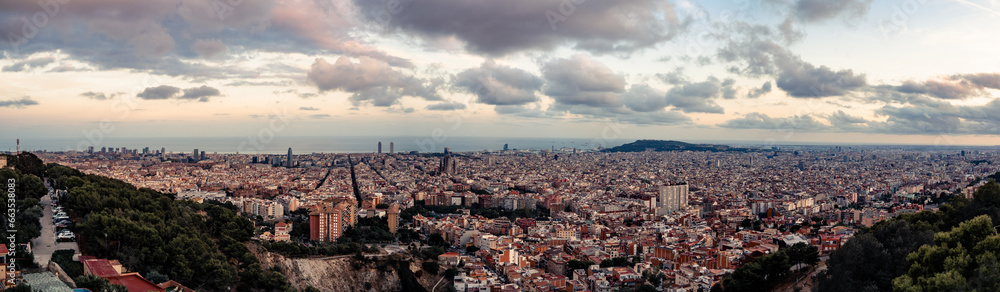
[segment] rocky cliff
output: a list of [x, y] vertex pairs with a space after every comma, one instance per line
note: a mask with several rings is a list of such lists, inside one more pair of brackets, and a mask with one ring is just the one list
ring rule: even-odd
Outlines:
[[[358, 260], [351, 256], [343, 256], [312, 258], [289, 258], [277, 253], [271, 253], [256, 245], [250, 244], [249, 248], [256, 254], [265, 270], [276, 269], [287, 276], [288, 280], [297, 289], [302, 289], [311, 286], [323, 291], [429, 291], [423, 287], [429, 283], [433, 284], [440, 280], [439, 276], [428, 275], [419, 270], [419, 265], [412, 263], [408, 257], [399, 254], [393, 255], [370, 256], [364, 260]], [[414, 274], [423, 275], [418, 278]], [[400, 271], [401, 267], [406, 270]]]

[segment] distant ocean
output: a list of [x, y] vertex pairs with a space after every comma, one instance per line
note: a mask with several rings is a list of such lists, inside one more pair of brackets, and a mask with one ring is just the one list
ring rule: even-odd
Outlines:
[[[151, 152], [164, 148], [168, 153], [190, 152], [196, 149], [210, 153], [282, 154], [287, 153], [287, 148], [292, 148], [295, 154], [320, 153], [369, 153], [377, 151], [377, 144], [381, 141], [383, 153], [388, 153], [392, 142], [396, 152], [418, 151], [422, 153], [433, 152], [442, 152], [445, 147], [454, 152], [481, 151], [485, 150], [494, 151], [502, 150], [506, 143], [510, 149], [557, 149], [564, 148], [593, 149], [599, 146], [610, 147], [632, 142], [632, 139], [623, 139], [607, 140], [588, 138], [510, 138], [488, 137], [450, 137], [435, 139], [429, 136], [397, 137], [276, 137], [266, 139], [270, 137], [199, 137], [167, 138], [122, 138], [108, 137], [94, 143], [85, 139], [61, 139], [43, 138], [33, 139], [21, 138], [21, 150], [46, 150], [51, 151], [86, 150], [88, 146], [94, 146], [96, 152], [102, 147], [137, 149], [141, 152], [144, 147], [149, 147]], [[0, 149], [14, 151], [12, 142], [9, 149]]]
[[[317, 137], [294, 136], [286, 137], [206, 137], [134, 138], [108, 137], [98, 141], [89, 141], [85, 139], [45, 138], [21, 138], [21, 150], [36, 151], [40, 150], [55, 151], [77, 150], [84, 151], [92, 144], [97, 152], [101, 147], [139, 149], [149, 146], [151, 153], [164, 147], [167, 152], [182, 153], [189, 153], [196, 149], [210, 153], [277, 154], [285, 154], [290, 147], [295, 154], [322, 153], [376, 153], [378, 142], [382, 142], [382, 153], [390, 152], [390, 143], [394, 143], [394, 149], [396, 153], [415, 151], [422, 153], [431, 153], [442, 152], [445, 147], [454, 152], [485, 151], [501, 151], [506, 143], [511, 150], [534, 150], [571, 148], [582, 149], [594, 149], [598, 147], [612, 147], [632, 142], [637, 139], [563, 138], [529, 138], [475, 137], [450, 137], [435, 139], [428, 136], [395, 136], [379, 137], [375, 136]], [[728, 145], [738, 147], [780, 146], [787, 149], [799, 147], [812, 147], [861, 146], [887, 149], [928, 150], [999, 150], [998, 146], [923, 145], [859, 144], [847, 144], [812, 142], [789, 142], [776, 145], [766, 145], [758, 141], [713, 141], [683, 140], [690, 143], [702, 143]], [[4, 139], [0, 144], [0, 151], [15, 151], [15, 142]]]

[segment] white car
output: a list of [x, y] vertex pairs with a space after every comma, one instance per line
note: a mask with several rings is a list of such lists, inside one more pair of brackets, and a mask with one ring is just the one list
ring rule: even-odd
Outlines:
[[59, 233], [56, 238], [57, 242], [60, 241], [75, 241], [75, 234], [69, 231], [65, 231]]

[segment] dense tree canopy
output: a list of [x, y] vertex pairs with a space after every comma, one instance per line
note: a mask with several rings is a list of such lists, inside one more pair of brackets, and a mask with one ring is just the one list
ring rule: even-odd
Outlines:
[[958, 291], [962, 290], [995, 291], [1000, 290], [1000, 264], [996, 255], [1000, 255], [1000, 238], [987, 215], [982, 215], [962, 223], [950, 231], [934, 234], [934, 245], [924, 245], [907, 257], [908, 269], [907, 273], [894, 279], [894, 291]]
[[1000, 254], [989, 250], [986, 246], [976, 249], [982, 242], [992, 242], [995, 235], [990, 235], [993, 226], [1000, 225], [1000, 186], [993, 180], [978, 188], [971, 201], [963, 196], [955, 196], [937, 212], [927, 211], [899, 216], [860, 231], [839, 250], [831, 254], [827, 271], [819, 275], [814, 291], [887, 291], [895, 289], [902, 291], [942, 291], [965, 290], [996, 291], [996, 280], [985, 274], [979, 274], [977, 270], [990, 271], [995, 275], [998, 266], [993, 258]]
[[56, 184], [70, 189], [64, 204], [74, 215], [83, 219], [75, 229], [81, 236], [80, 246], [96, 256], [118, 260], [130, 270], [146, 274], [154, 271], [200, 291], [236, 290], [241, 291], [284, 291], [292, 289], [284, 276], [277, 272], [263, 270], [259, 262], [245, 244], [254, 234], [253, 223], [239, 215], [232, 204], [209, 202], [201, 204], [189, 201], [175, 201], [172, 196], [149, 189], [139, 189], [122, 181], [93, 175], [82, 174], [64, 167], [51, 164], [45, 167]]

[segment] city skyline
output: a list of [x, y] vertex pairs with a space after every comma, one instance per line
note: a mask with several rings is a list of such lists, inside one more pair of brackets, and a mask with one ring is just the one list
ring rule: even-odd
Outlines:
[[247, 137], [268, 129], [277, 137], [323, 135], [340, 136], [381, 135], [600, 138], [612, 132], [617, 139], [721, 140], [760, 141], [764, 143], [839, 143], [951, 145], [998, 145], [1000, 120], [988, 114], [1000, 107], [994, 99], [1000, 86], [999, 59], [991, 51], [999, 42], [991, 31], [1000, 15], [996, 1], [843, 1], [832, 3], [811, 0], [710, 2], [637, 0], [608, 3], [548, 0], [499, 5], [483, 1], [334, 1], [321, 5], [308, 1], [219, 3], [170, 0], [125, 4], [103, 0], [16, 2], [0, 4], [0, 69], [6, 88], [0, 99], [4, 137], [85, 139], [96, 132], [105, 138], [168, 137]]

